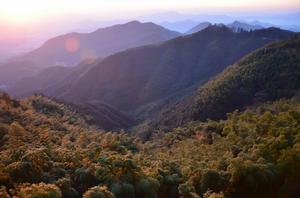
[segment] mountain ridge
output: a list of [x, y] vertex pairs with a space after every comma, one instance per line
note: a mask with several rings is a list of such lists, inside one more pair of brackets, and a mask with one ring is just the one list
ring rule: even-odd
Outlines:
[[[74, 103], [80, 103], [95, 100], [102, 103], [110, 105], [115, 108], [133, 115], [137, 113], [140, 115], [157, 111], [160, 106], [182, 97], [182, 93], [190, 94], [197, 87], [216, 74], [220, 72], [226, 67], [253, 50], [258, 48], [269, 42], [290, 37], [293, 33], [274, 28], [249, 32], [234, 33], [228, 28], [224, 26], [212, 26], [200, 32], [194, 34], [176, 38], [165, 42], [159, 45], [144, 46], [130, 49], [110, 56], [102, 60], [92, 64], [91, 68], [84, 75], [77, 77], [78, 74], [70, 76], [68, 82], [59, 82], [64, 86], [55, 86], [41, 90], [41, 93]], [[27, 87], [23, 87], [21, 82], [19, 89], [24, 91]]]
[[[155, 44], [180, 36], [181, 34], [177, 32], [169, 30], [163, 27], [150, 22], [146, 23], [142, 23], [137, 21], [132, 21], [127, 23], [115, 25], [104, 28], [100, 28], [90, 33], [74, 33], [76, 32], [61, 35], [51, 38], [38, 48], [19, 56], [9, 59], [2, 67], [0, 64], [0, 73], [7, 76], [11, 73], [13, 73], [17, 76], [21, 76], [18, 78], [10, 77], [9, 79], [5, 78], [0, 78], [0, 84], [6, 84], [10, 85], [20, 80], [25, 77], [29, 77], [34, 76], [29, 73], [36, 74], [46, 67], [57, 66], [74, 66], [87, 59], [94, 61], [112, 54], [118, 52], [131, 48], [144, 45]], [[21, 65], [24, 61], [28, 61], [32, 62], [32, 65], [36, 65], [36, 67], [26, 67], [33, 69], [28, 72], [19, 72], [18, 69], [23, 67], [17, 65]]]

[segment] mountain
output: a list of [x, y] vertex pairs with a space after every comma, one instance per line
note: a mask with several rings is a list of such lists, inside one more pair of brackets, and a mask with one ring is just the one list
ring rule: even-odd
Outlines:
[[[132, 115], [146, 116], [150, 113], [157, 110], [170, 101], [173, 101], [195, 91], [196, 87], [202, 84], [210, 78], [220, 72], [228, 65], [232, 64], [237, 60], [246, 54], [272, 41], [289, 37], [293, 33], [274, 28], [249, 32], [234, 33], [229, 28], [222, 26], [211, 26], [200, 32], [187, 36], [174, 39], [158, 45], [146, 46], [136, 48], [124, 51], [108, 57], [96, 63], [87, 71], [82, 76], [74, 75], [68, 78], [67, 82], [62, 81], [55, 86], [41, 91], [44, 94], [74, 103], [85, 103], [89, 101], [97, 101], [111, 106], [120, 111], [126, 112]], [[17, 90], [26, 90], [26, 87], [21, 87]]]
[[226, 26], [232, 29], [232, 30], [236, 32], [243, 31], [251, 31], [255, 30], [262, 29], [265, 27], [258, 25], [252, 25], [238, 21], [235, 21], [231, 23]]
[[69, 101], [85, 101], [93, 99], [100, 100], [113, 106], [123, 111], [130, 111], [159, 100], [163, 100], [169, 97], [204, 81], [223, 70], [228, 65], [233, 63], [240, 58], [251, 51], [271, 41], [290, 36], [290, 32], [275, 29], [271, 29], [249, 33], [234, 34], [226, 27], [213, 26], [193, 36], [178, 38], [162, 44], [158, 46], [147, 46], [126, 51], [109, 57], [94, 66], [84, 75], [63, 92], [54, 95]]
[[[251, 25], [243, 22], [235, 21], [227, 25], [226, 26], [235, 32], [246, 31], [251, 31], [255, 30], [264, 29], [264, 26], [256, 25]], [[211, 25], [213, 25], [209, 22], [203, 22], [199, 24], [192, 28], [186, 32], [184, 33], [187, 34], [191, 34], [202, 30], [206, 28]], [[219, 24], [217, 25], [221, 26], [224, 24]]]
[[206, 28], [211, 25], [213, 25], [209, 22], [203, 22], [201, 23], [187, 31], [187, 32], [184, 33], [186, 34], [190, 34], [201, 31], [202, 30]]
[[[287, 97], [291, 97], [298, 94], [300, 90], [300, 64], [300, 34], [291, 39], [285, 41], [274, 43], [254, 52], [242, 59], [234, 65], [227, 69], [214, 80], [208, 83], [200, 89], [197, 98], [197, 111], [195, 116], [200, 119], [205, 117], [214, 119], [223, 117], [225, 113], [236, 109], [240, 109], [248, 105], [254, 104], [258, 102], [262, 102]], [[210, 110], [207, 111], [203, 108], [204, 106]], [[206, 116], [204, 112], [207, 112], [210, 111]], [[218, 102], [222, 101], [222, 105]]]
[[299, 95], [300, 91], [300, 35], [296, 34], [293, 38], [286, 40], [273, 43], [261, 48], [246, 56], [228, 68], [223, 72], [199, 88], [199, 90], [194, 96], [187, 99], [176, 104], [176, 106], [171, 106], [161, 113], [158, 119], [161, 126], [174, 126], [186, 123], [192, 120], [221, 119], [225, 118], [227, 113], [231, 112], [237, 109], [244, 109], [248, 106], [257, 105], [267, 101], [271, 101], [283, 98], [288, 98]]
[[91, 58], [104, 57], [126, 49], [143, 45], [158, 43], [178, 36], [181, 34], [166, 29], [153, 23], [142, 23], [137, 21], [133, 21], [124, 24], [111, 26], [111, 27], [102, 28], [90, 33], [71, 33], [53, 38], [44, 43], [41, 47], [22, 56], [21, 59], [26, 59], [34, 61], [38, 65], [50, 66], [59, 64], [60, 65], [68, 65], [66, 66], [74, 65], [87, 58]]
[[[180, 35], [180, 33], [174, 32], [152, 23], [141, 23], [137, 21], [132, 21], [132, 22], [99, 29], [91, 33], [71, 33], [63, 35], [50, 39], [37, 49], [20, 56], [11, 59], [0, 65], [0, 84], [6, 84], [11, 85], [16, 82], [25, 77], [30, 77], [45, 68], [52, 66], [73, 66], [86, 59], [95, 59], [107, 56], [117, 52], [125, 50], [129, 48], [145, 45], [159, 43], [176, 37]], [[31, 61], [31, 64], [26, 63]]]

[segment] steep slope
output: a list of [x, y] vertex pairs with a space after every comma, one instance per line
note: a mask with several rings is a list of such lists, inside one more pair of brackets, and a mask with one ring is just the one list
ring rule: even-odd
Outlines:
[[190, 34], [195, 33], [201, 31], [211, 25], [213, 25], [209, 22], [203, 22], [199, 24], [187, 31], [185, 34]]
[[41, 90], [54, 85], [58, 82], [66, 78], [75, 68], [72, 67], [54, 66], [45, 69], [38, 73], [32, 77], [26, 77], [22, 79], [21, 79], [16, 83], [15, 83], [8, 88], [8, 92], [13, 95], [15, 94], [16, 92], [19, 97], [28, 96], [35, 92], [37, 93]]
[[284, 41], [274, 43], [266, 46], [248, 55], [236, 63], [228, 68], [214, 79], [210, 81], [200, 88], [196, 95], [162, 112], [158, 120], [160, 126], [174, 126], [185, 123], [192, 120], [221, 119], [225, 117], [227, 112], [231, 112], [237, 109], [243, 109], [250, 105], [256, 105], [262, 102], [299, 95], [300, 91], [300, 35], [298, 34], [292, 38]]
[[86, 101], [88, 102], [77, 104], [78, 105], [73, 105], [73, 108], [77, 110], [81, 113], [85, 115], [86, 115], [86, 122], [100, 127], [101, 129], [108, 130], [114, 130], [127, 129], [132, 126], [135, 125], [136, 121], [132, 118], [126, 114], [121, 112], [113, 107], [98, 101]]
[[[132, 112], [135, 111], [146, 111], [157, 108], [158, 104], [163, 105], [168, 99], [186, 91], [191, 92], [193, 88], [199, 85], [221, 71], [228, 65], [233, 63], [244, 55], [265, 44], [272, 41], [289, 37], [292, 33], [275, 28], [251, 32], [234, 33], [226, 27], [210, 26], [210, 27], [198, 33], [184, 37], [180, 37], [156, 46], [147, 46], [128, 50], [111, 56], [94, 65], [86, 74], [81, 76], [72, 82], [68, 87], [60, 88], [58, 87], [56, 92], [51, 92], [52, 96], [72, 102], [83, 102], [91, 100], [96, 100], [110, 105], [122, 111]], [[43, 93], [47, 93], [47, 89]]]

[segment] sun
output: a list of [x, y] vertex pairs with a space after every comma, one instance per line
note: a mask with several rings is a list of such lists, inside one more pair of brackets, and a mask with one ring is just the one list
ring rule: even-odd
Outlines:
[[30, 0], [1, 0], [0, 13], [0, 17], [1, 19], [11, 23], [18, 24], [26, 23], [27, 22], [31, 22], [41, 17], [50, 10], [48, 6], [47, 8], [47, 4], [42, 4], [42, 2], [46, 2], [48, 1]]

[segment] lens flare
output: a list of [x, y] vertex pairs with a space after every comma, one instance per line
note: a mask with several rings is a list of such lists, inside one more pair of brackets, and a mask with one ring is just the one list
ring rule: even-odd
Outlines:
[[95, 51], [91, 49], [83, 49], [81, 52], [81, 60], [88, 64], [91, 64], [95, 62], [97, 58], [97, 55]]
[[65, 43], [65, 49], [69, 52], [73, 53], [78, 51], [80, 47], [80, 43], [79, 43], [78, 39], [74, 38], [70, 38], [66, 40]]

